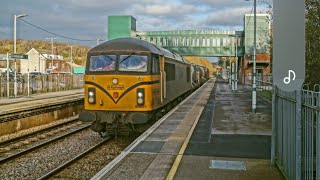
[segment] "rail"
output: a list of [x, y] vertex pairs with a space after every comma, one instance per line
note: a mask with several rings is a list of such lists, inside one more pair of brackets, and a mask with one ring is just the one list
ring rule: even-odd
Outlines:
[[108, 137], [106, 138], [97, 144], [93, 146], [85, 151], [79, 154], [73, 158], [59, 166], [46, 174], [39, 178], [38, 179], [38, 180], [49, 179], [47, 178], [51, 177], [59, 172], [70, 165], [83, 157], [93, 151], [101, 146], [108, 141], [111, 140], [111, 137]]
[[0, 160], [0, 164], [2, 164], [6, 162], [16, 158], [33, 151], [49, 144], [59, 140], [67, 137], [71, 135], [89, 128], [90, 126], [91, 125], [86, 125], [74, 130], [73, 130], [67, 133], [54, 138], [43, 142], [34, 146], [31, 147], [18, 152], [10, 155], [1, 159]]

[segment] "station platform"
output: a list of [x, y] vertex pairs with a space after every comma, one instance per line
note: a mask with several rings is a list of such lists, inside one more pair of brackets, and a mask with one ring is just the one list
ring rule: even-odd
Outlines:
[[8, 98], [0, 98], [0, 139], [9, 139], [12, 137], [19, 136], [16, 134], [23, 134], [33, 130], [33, 128], [41, 128], [45, 126], [50, 126], [65, 120], [67, 121], [69, 117], [73, 117], [83, 110], [84, 89], [78, 89], [74, 90], [69, 90], [56, 92], [52, 92], [39, 94], [35, 94], [28, 97]]
[[270, 162], [271, 138], [271, 105], [262, 101], [258, 101], [257, 114], [251, 113], [251, 92], [240, 85], [238, 90], [235, 94], [231, 91], [229, 85], [220, 80], [211, 79], [163, 117], [137, 139], [116, 158], [91, 179], [203, 179], [216, 179], [220, 180], [231, 179], [284, 179], [276, 167], [272, 166]]
[[70, 90], [54, 92], [50, 92], [46, 93], [30, 95], [31, 96], [26, 96], [14, 98], [13, 97], [9, 98], [0, 98], [0, 115], [3, 114], [8, 113], [12, 113], [16, 111], [22, 111], [25, 109], [36, 108], [58, 103], [66, 103], [64, 102], [79, 100], [84, 98], [84, 89], [77, 89], [73, 90]]
[[62, 96], [66, 96], [71, 95], [78, 94], [83, 96], [84, 94], [84, 89], [75, 89], [71, 90], [67, 90], [63, 91], [51, 92], [37, 94], [33, 94], [29, 96], [23, 96], [15, 98], [13, 97], [8, 98], [6, 97], [1, 97], [0, 100], [0, 105], [12, 104], [17, 103], [29, 101], [34, 100], [45, 99], [49, 99]]

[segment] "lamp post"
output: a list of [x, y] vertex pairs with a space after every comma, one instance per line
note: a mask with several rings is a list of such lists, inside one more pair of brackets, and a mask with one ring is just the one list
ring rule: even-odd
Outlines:
[[229, 37], [230, 43], [230, 49], [229, 64], [230, 69], [229, 74], [229, 84], [231, 87], [232, 83], [232, 66], [231, 59], [232, 49], [231, 45], [232, 47], [231, 43], [231, 39]]
[[[252, 74], [253, 76], [252, 89], [252, 112], [255, 113], [256, 111], [256, 0], [254, 0], [254, 38], [253, 47], [254, 45], [253, 50], [253, 70]], [[249, 0], [244, 0], [247, 1], [251, 1]]]
[[232, 85], [232, 91], [237, 91], [238, 75], [238, 48], [237, 50], [238, 43], [238, 39], [239, 35], [237, 34], [233, 35], [229, 35], [229, 37], [233, 37], [235, 38], [233, 42], [233, 44], [235, 47], [235, 60], [233, 67]]
[[[27, 16], [27, 14], [21, 14], [19, 15], [14, 15], [14, 54], [16, 54], [16, 22], [17, 18], [22, 18]], [[17, 93], [17, 83], [16, 68], [17, 70], [16, 63], [16, 58], [14, 61], [14, 96], [16, 99]]]
[[72, 47], [74, 46], [70, 46], [71, 50], [70, 51], [71, 57], [71, 61], [73, 64], [72, 53]]
[[236, 41], [235, 45], [236, 47], [235, 55], [236, 55], [235, 70], [235, 88], [234, 86], [235, 91], [239, 90], [237, 89], [238, 79], [238, 53], [237, 49], [238, 43], [238, 37], [239, 36], [235, 35]]
[[53, 72], [53, 40], [55, 39], [59, 39], [57, 38], [45, 38], [47, 39], [51, 39], [52, 52], [51, 57], [51, 72]]
[[254, 41], [253, 58], [253, 85], [252, 89], [253, 87], [252, 98], [252, 112], [255, 113], [256, 111], [256, 0], [254, 0]]

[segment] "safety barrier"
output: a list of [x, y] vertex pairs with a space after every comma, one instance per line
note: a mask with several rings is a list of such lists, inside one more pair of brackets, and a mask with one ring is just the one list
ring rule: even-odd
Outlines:
[[[277, 165], [287, 179], [294, 180], [320, 180], [320, 85], [316, 85], [311, 89], [305, 85], [299, 90], [289, 92], [283, 91], [275, 86], [270, 81], [256, 80], [257, 90], [257, 95], [268, 100], [272, 100], [272, 127], [272, 149], [271, 153], [272, 159], [272, 163]], [[252, 79], [246, 81], [246, 86], [248, 89], [252, 89]]]
[[[84, 74], [56, 74], [34, 75], [30, 74], [29, 79], [29, 94], [36, 94], [50, 92], [55, 92], [59, 91], [75, 89], [79, 89], [84, 87]], [[17, 74], [17, 96], [28, 96], [28, 78], [26, 74], [25, 75]], [[0, 76], [0, 98], [4, 97], [8, 97], [7, 84], [7, 76]], [[14, 77], [9, 75], [9, 97], [14, 97]]]
[[274, 86], [273, 87], [272, 104], [273, 102], [273, 120], [272, 155], [272, 162], [276, 164], [286, 177], [288, 179], [301, 180], [299, 179], [314, 180], [320, 180], [320, 97], [319, 86], [317, 85], [311, 90], [305, 85], [303, 89], [290, 92], [283, 91]]

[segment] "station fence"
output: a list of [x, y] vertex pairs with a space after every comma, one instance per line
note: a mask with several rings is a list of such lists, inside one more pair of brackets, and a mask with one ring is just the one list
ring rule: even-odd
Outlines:
[[[79, 89], [84, 87], [84, 74], [48, 74], [44, 75], [29, 75], [29, 94], [36, 94], [50, 92], [64, 91], [65, 90]], [[17, 74], [17, 96], [28, 96], [28, 78], [26, 74], [25, 75]], [[7, 76], [0, 76], [0, 98], [8, 97], [7, 88]], [[14, 77], [10, 76], [8, 80], [9, 80], [9, 97], [14, 97]]]
[[[264, 81], [261, 79], [256, 81], [257, 89], [257, 95], [272, 102], [272, 142], [271, 159], [272, 163], [277, 165], [285, 177], [290, 180], [320, 180], [320, 85], [316, 85], [311, 88], [305, 85], [300, 90], [296, 90], [291, 92], [283, 91], [275, 86], [271, 81]], [[250, 81], [247, 81], [246, 87], [252, 89]]]

